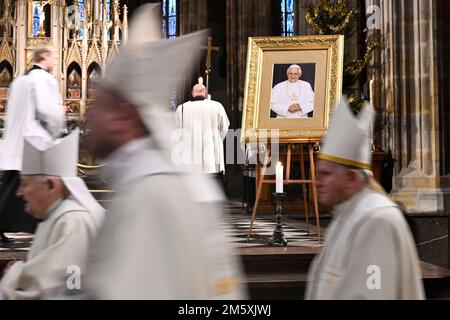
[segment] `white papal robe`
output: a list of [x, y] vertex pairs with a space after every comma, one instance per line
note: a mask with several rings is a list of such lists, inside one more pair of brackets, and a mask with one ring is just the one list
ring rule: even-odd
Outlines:
[[[292, 83], [287, 80], [274, 86], [271, 93], [270, 106], [271, 110], [277, 114], [277, 118], [306, 118], [310, 112], [314, 111], [314, 93], [309, 82], [299, 80], [293, 83]], [[299, 104], [302, 111], [292, 112], [287, 111], [291, 105], [297, 103]]]
[[55, 202], [50, 208], [48, 218], [38, 225], [34, 240], [26, 261], [14, 263], [3, 277], [0, 283], [0, 297], [7, 299], [44, 299], [60, 293], [62, 289], [66, 288], [66, 282], [73, 273], [69, 267], [78, 266], [82, 283], [84, 275], [88, 249], [92, 244], [97, 232], [97, 228], [94, 219], [82, 205], [72, 197]]
[[198, 165], [202, 167], [204, 173], [212, 173], [225, 172], [223, 140], [225, 139], [228, 129], [230, 123], [225, 110], [222, 104], [216, 101], [206, 99], [204, 100], [190, 101], [178, 106], [176, 113], [177, 119], [178, 127], [182, 129], [181, 138], [180, 152], [177, 156], [178, 163]]
[[88, 272], [89, 294], [95, 299], [184, 299], [243, 298], [245, 295], [240, 284], [241, 278], [239, 263], [229, 249], [222, 230], [219, 227], [223, 205], [223, 199], [217, 186], [201, 174], [193, 178], [174, 169], [169, 160], [165, 159], [149, 138], [132, 141], [114, 152], [108, 159], [108, 165], [105, 175], [109, 178], [117, 192], [109, 208], [90, 258]]
[[333, 220], [328, 229], [325, 245], [320, 254], [314, 260], [309, 272], [306, 299], [318, 299], [322, 300], [335, 299], [424, 299], [424, 292], [418, 257], [414, 241], [406, 221], [401, 212], [390, 199], [370, 189], [366, 188], [348, 200], [336, 207], [333, 216]]
[[24, 136], [38, 136], [50, 141], [58, 137], [61, 133], [65, 126], [65, 115], [57, 82], [51, 74], [41, 69], [31, 70], [29, 74], [20, 76], [12, 83], [8, 100], [5, 125], [5, 135], [2, 147], [2, 156], [0, 160], [0, 169], [5, 170], [16, 170], [21, 171], [22, 167], [22, 155], [24, 140]]

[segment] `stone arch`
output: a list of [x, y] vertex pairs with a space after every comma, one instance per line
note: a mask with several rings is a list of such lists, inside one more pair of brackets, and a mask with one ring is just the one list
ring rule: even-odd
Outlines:
[[81, 99], [82, 95], [82, 72], [81, 68], [79, 64], [75, 62], [72, 62], [67, 69], [66, 77], [67, 85], [66, 95], [67, 99]]
[[96, 84], [100, 79], [102, 75], [102, 70], [99, 64], [95, 62], [92, 62], [89, 66], [87, 72], [88, 77], [87, 80], [87, 87], [88, 93], [87, 91], [87, 96], [88, 100], [93, 98], [92, 94]]
[[[4, 60], [0, 62], [0, 99], [3, 100], [7, 99], [9, 92], [9, 87], [11, 83], [13, 80], [13, 68], [10, 62], [6, 60]], [[2, 104], [2, 106], [0, 106], [0, 112], [4, 112], [4, 109], [6, 104]]]

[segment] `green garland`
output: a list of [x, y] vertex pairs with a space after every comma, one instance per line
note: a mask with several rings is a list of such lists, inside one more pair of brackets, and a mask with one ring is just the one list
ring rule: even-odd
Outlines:
[[320, 35], [339, 34], [349, 34], [352, 28], [351, 24], [355, 16], [359, 14], [359, 10], [348, 10], [344, 0], [328, 1], [324, 0], [318, 5], [306, 5], [302, 6], [306, 12], [305, 17], [307, 21], [316, 33]]

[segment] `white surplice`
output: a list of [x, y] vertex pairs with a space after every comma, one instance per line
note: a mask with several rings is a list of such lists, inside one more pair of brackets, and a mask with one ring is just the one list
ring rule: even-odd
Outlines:
[[[314, 93], [311, 86], [308, 82], [300, 80], [292, 83], [287, 80], [274, 86], [271, 93], [270, 106], [271, 110], [277, 114], [277, 118], [306, 118], [311, 111], [314, 111]], [[297, 103], [299, 104], [302, 111], [292, 112], [287, 111], [291, 105]]]
[[39, 136], [50, 141], [59, 136], [62, 130], [65, 126], [65, 115], [57, 82], [55, 78], [49, 73], [42, 69], [34, 69], [29, 74], [19, 76], [11, 85], [7, 107], [5, 125], [5, 137], [2, 146], [2, 150], [0, 162], [0, 169], [5, 170], [16, 170], [20, 171], [22, 167], [22, 153], [24, 140], [24, 136]]
[[192, 164], [201, 166], [204, 173], [212, 173], [225, 172], [223, 140], [225, 139], [228, 129], [230, 123], [225, 110], [222, 104], [216, 101], [205, 99], [206, 100], [190, 101], [178, 106], [176, 113], [177, 119], [178, 127], [182, 129], [181, 144], [178, 162], [189, 165]]
[[88, 250], [92, 244], [97, 232], [97, 227], [94, 219], [80, 203], [71, 197], [54, 203], [49, 209], [49, 214], [47, 219], [38, 225], [34, 240], [25, 262], [17, 262], [9, 269], [0, 282], [0, 295], [7, 299], [39, 299], [48, 298], [62, 289], [66, 288], [66, 282], [70, 274], [70, 266], [79, 267], [81, 279], [83, 281]]
[[416, 247], [407, 223], [401, 212], [390, 199], [370, 189], [366, 188], [348, 200], [336, 206], [333, 215], [333, 220], [328, 229], [325, 245], [319, 256], [315, 258], [309, 272], [306, 299], [317, 299], [321, 300], [336, 299], [424, 299], [424, 292]]

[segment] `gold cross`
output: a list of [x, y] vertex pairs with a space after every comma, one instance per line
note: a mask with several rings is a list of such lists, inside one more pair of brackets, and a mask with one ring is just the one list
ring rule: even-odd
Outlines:
[[202, 46], [202, 50], [203, 49], [207, 50], [206, 67], [206, 74], [209, 74], [211, 70], [211, 57], [212, 51], [219, 51], [219, 49], [221, 48], [212, 46], [212, 37], [208, 37], [208, 45], [206, 46]]

